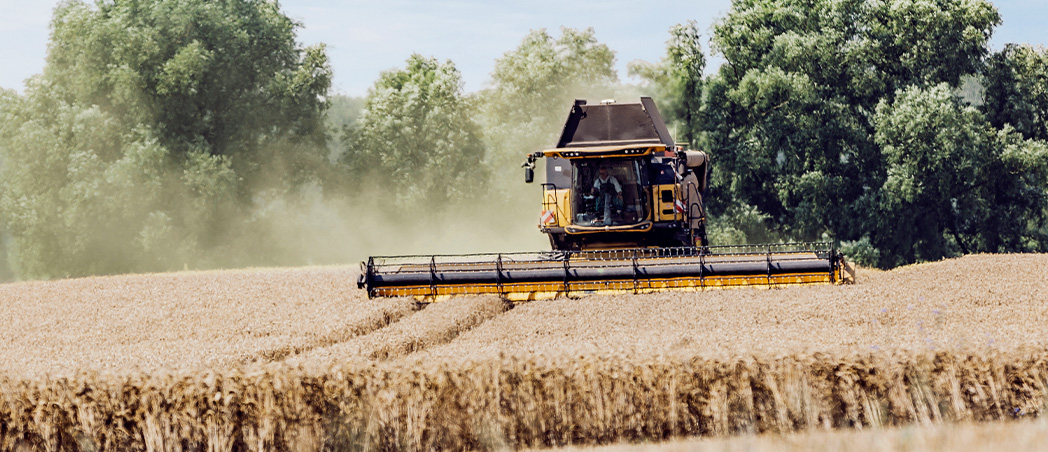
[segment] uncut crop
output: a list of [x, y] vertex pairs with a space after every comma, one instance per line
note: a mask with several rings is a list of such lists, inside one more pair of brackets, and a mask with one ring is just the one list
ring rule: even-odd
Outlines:
[[1039, 350], [974, 356], [959, 354], [886, 354], [866, 356], [792, 356], [771, 360], [751, 359], [728, 361], [681, 357], [655, 359], [609, 358], [504, 358], [461, 365], [341, 367], [313, 378], [293, 369], [276, 372], [157, 378], [119, 379], [82, 375], [69, 379], [28, 382], [2, 381], [0, 446], [10, 449], [24, 445], [49, 450], [95, 449], [124, 450], [228, 449], [247, 450], [391, 449], [418, 450], [540, 446], [752, 432], [771, 432], [927, 422], [995, 420], [1042, 414], [1048, 400], [1048, 352]]

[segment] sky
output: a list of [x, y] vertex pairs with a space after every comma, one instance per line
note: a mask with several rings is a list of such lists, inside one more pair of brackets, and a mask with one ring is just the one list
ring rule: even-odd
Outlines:
[[[560, 27], [594, 28], [597, 39], [616, 52], [616, 66], [621, 80], [632, 81], [627, 75], [626, 64], [635, 60], [655, 61], [663, 56], [669, 28], [675, 24], [695, 19], [705, 40], [711, 33], [712, 24], [727, 13], [731, 0], [604, 0], [538, 0], [534, 1], [424, 0], [347, 1], [287, 0], [280, 3], [286, 14], [303, 25], [297, 36], [303, 45], [325, 43], [334, 74], [333, 87], [337, 93], [363, 97], [382, 71], [404, 66], [404, 61], [413, 53], [453, 61], [463, 76], [466, 91], [477, 91], [487, 86], [496, 59], [517, 47], [529, 31], [545, 28], [558, 37]], [[43, 71], [51, 14], [58, 1], [0, 0], [0, 83], [0, 87], [22, 91], [25, 78]], [[1048, 33], [1044, 25], [1048, 19], [1048, 0], [1002, 0], [993, 2], [1004, 19], [991, 39], [991, 47], [998, 50], [1011, 41], [1048, 45]], [[724, 60], [710, 53], [705, 41], [710, 72]]]

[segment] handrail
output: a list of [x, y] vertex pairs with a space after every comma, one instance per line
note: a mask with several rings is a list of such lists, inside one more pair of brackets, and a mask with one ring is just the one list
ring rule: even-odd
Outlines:
[[[551, 183], [542, 183], [541, 187], [544, 193], [543, 202], [543, 211], [549, 211], [552, 204], [555, 223], [559, 225], [562, 212], [559, 206], [559, 198], [556, 185]], [[540, 228], [547, 225], [540, 219]], [[552, 203], [550, 200], [552, 197]]]

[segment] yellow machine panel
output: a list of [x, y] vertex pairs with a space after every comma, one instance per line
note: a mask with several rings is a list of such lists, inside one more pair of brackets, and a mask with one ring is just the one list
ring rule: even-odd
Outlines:
[[570, 204], [568, 201], [571, 191], [570, 189], [544, 189], [543, 194], [542, 209], [540, 213], [539, 226], [554, 227], [562, 227], [567, 226], [572, 213]]
[[684, 206], [679, 200], [680, 184], [664, 184], [653, 186], [652, 200], [655, 200], [656, 208], [656, 220], [660, 222], [666, 222], [679, 221], [683, 220]]

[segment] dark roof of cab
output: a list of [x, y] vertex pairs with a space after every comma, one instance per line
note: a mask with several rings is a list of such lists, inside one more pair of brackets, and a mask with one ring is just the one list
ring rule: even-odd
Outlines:
[[654, 145], [663, 144], [670, 148], [674, 147], [674, 142], [651, 97], [641, 97], [641, 103], [625, 103], [603, 102], [599, 104], [587, 105], [586, 100], [578, 99], [574, 102], [556, 146], [558, 148], [628, 145]]

